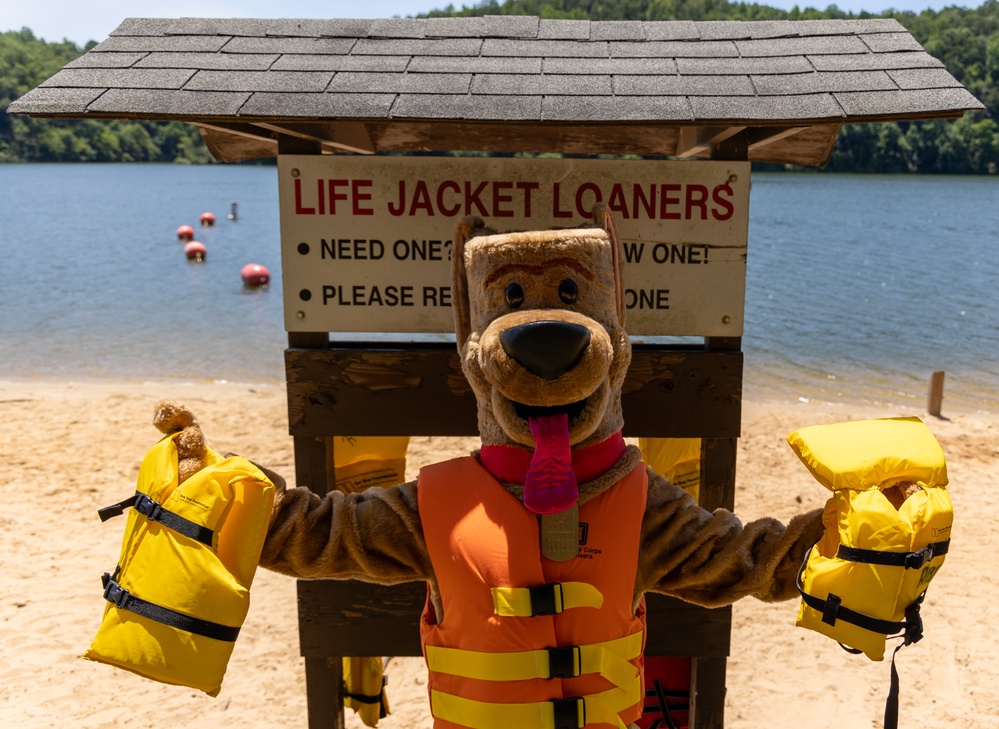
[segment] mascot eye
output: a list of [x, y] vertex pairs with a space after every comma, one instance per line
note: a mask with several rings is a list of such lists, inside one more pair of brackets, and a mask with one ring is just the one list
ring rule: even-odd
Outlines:
[[571, 304], [575, 302], [577, 298], [578, 290], [576, 282], [571, 279], [565, 279], [560, 283], [558, 291], [560, 299], [567, 304]]
[[524, 292], [521, 286], [516, 283], [510, 283], [505, 290], [505, 295], [507, 303], [513, 308], [519, 308], [522, 304], [524, 300]]

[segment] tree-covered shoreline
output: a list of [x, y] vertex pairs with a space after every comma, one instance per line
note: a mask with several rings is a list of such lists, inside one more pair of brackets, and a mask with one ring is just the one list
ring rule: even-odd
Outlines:
[[[456, 9], [452, 4], [419, 17], [502, 15], [537, 15], [541, 17], [605, 20], [783, 20], [895, 18], [968, 89], [987, 107], [984, 111], [969, 113], [957, 120], [844, 125], [826, 170], [845, 172], [979, 174], [999, 174], [999, 0], [987, 0], [977, 8], [948, 7], [940, 10], [848, 14], [831, 5], [824, 10], [809, 8], [786, 11], [759, 4], [724, 0], [505, 0], [488, 0]], [[195, 126], [176, 122], [37, 119], [6, 115], [6, 106], [95, 45], [78, 46], [68, 41], [53, 43], [39, 39], [27, 28], [0, 34], [0, 162], [159, 162], [204, 163], [213, 161]]]

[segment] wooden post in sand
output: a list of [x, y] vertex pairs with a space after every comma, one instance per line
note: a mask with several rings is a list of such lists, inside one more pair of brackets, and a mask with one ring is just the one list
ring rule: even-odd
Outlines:
[[928, 413], [933, 416], [940, 417], [942, 405], [945, 374], [945, 371], [937, 371], [932, 374], [930, 388], [928, 403]]

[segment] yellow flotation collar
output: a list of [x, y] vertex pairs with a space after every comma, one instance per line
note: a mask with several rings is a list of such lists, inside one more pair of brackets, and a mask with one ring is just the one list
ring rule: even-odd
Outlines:
[[[798, 577], [802, 600], [796, 625], [820, 632], [874, 660], [883, 660], [887, 635], [902, 634], [905, 645], [918, 640], [923, 636], [919, 607], [928, 584], [943, 563], [949, 546], [954, 511], [946, 487], [948, 481], [944, 453], [927, 426], [916, 417], [858, 421], [804, 428], [787, 437], [792, 449], [821, 483], [834, 492], [823, 513], [824, 535], [809, 553]], [[900, 483], [913, 484], [918, 488], [896, 510], [881, 490]]]
[[206, 466], [178, 486], [178, 458], [173, 436], [166, 436], [147, 453], [140, 468], [135, 495], [99, 512], [103, 521], [131, 506], [119, 560], [114, 573], [104, 575], [105, 612], [97, 634], [83, 658], [113, 665], [161, 682], [189, 686], [216, 697], [240, 628], [249, 608], [249, 590], [266, 536], [274, 495], [274, 485], [256, 466], [238, 455], [224, 458], [209, 449]]

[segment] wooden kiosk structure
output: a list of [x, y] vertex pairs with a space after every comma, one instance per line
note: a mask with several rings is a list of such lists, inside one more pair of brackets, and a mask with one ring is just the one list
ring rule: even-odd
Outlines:
[[[717, 160], [744, 165], [753, 161], [823, 166], [844, 123], [952, 118], [982, 106], [893, 19], [753, 22], [598, 22], [514, 16], [464, 18], [356, 20], [128, 19], [108, 39], [9, 106], [9, 112], [49, 117], [179, 120], [197, 125], [214, 156], [221, 161], [292, 155], [369, 155], [459, 150], [494, 153], [608, 154]], [[322, 494], [332, 487], [333, 435], [471, 435], [476, 433], [475, 400], [461, 373], [453, 344], [406, 335], [378, 339], [347, 336], [288, 309], [287, 383], [290, 431], [295, 440], [296, 481]], [[741, 310], [721, 325], [669, 333], [695, 336], [695, 344], [638, 339], [624, 394], [626, 436], [702, 438], [701, 505], [733, 508], [743, 372]], [[343, 726], [340, 655], [420, 655], [417, 623], [426, 592], [421, 583], [385, 588], [354, 582], [299, 582], [300, 639], [306, 667], [310, 728]], [[692, 656], [692, 727], [722, 728], [731, 610], [709, 610], [650, 595], [648, 654]], [[286, 308], [296, 306], [288, 275], [297, 241], [284, 240]], [[741, 262], [744, 288], [745, 242], [734, 262]]]

